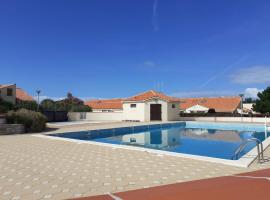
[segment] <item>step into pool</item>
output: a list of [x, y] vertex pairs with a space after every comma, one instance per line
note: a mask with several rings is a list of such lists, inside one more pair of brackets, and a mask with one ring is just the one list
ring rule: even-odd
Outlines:
[[[203, 156], [233, 160], [234, 153], [244, 141], [250, 138], [256, 138], [262, 141], [265, 139], [265, 134], [263, 125], [238, 124], [220, 123], [183, 122], [178, 123], [171, 123], [150, 125], [104, 129], [79, 132], [74, 132], [55, 134], [53, 136], [80, 140], [84, 140], [117, 145], [124, 145], [140, 147], [171, 152], [180, 153]], [[249, 143], [241, 153], [238, 159], [256, 146], [256, 143]]]

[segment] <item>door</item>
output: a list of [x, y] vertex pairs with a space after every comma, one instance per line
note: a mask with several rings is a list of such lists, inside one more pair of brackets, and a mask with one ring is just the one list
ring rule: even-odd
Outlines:
[[162, 120], [161, 115], [161, 104], [151, 104], [150, 107], [150, 119], [151, 121], [156, 120]]

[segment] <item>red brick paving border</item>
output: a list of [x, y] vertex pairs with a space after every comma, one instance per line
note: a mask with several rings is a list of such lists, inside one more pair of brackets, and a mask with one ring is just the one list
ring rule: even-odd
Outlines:
[[[117, 193], [113, 194], [123, 200], [180, 200], [178, 199], [189, 200], [201, 199], [204, 200], [232, 200], [237, 199], [242, 200], [252, 200], [256, 199], [261, 200], [270, 200], [270, 181], [263, 177], [270, 177], [270, 169], [266, 169], [247, 173], [238, 174], [238, 176], [229, 176], [207, 179], [193, 181], [168, 185], [149, 188]], [[102, 196], [97, 196], [81, 198], [76, 200], [114, 200], [108, 195], [100, 195]], [[258, 177], [256, 178], [250, 178], [252, 177]]]

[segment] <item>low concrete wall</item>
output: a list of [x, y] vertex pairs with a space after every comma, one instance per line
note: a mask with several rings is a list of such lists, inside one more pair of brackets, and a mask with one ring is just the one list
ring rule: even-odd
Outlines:
[[21, 134], [25, 132], [24, 126], [21, 124], [0, 124], [0, 135], [11, 134]]
[[[206, 121], [223, 122], [238, 122], [255, 123], [263, 123], [265, 122], [265, 118], [251, 117], [180, 117], [179, 120], [182, 121]], [[267, 119], [268, 124], [270, 121], [270, 119]]]
[[69, 111], [68, 116], [69, 121], [79, 121], [83, 120], [92, 121], [122, 121], [124, 118], [124, 116], [122, 112], [90, 112], [84, 113], [74, 112], [70, 112]]

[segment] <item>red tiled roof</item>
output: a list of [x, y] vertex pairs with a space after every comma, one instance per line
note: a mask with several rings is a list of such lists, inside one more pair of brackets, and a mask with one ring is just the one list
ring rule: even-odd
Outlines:
[[111, 99], [95, 100], [90, 100], [86, 102], [85, 101], [85, 105], [87, 105], [91, 107], [93, 109], [122, 109], [122, 101], [125, 99], [119, 98], [117, 99]]
[[238, 107], [240, 105], [241, 99], [240, 97], [218, 97], [214, 98], [180, 98], [180, 108], [181, 110], [185, 110], [193, 106], [198, 104], [199, 105], [206, 107], [210, 109], [211, 108], [215, 109], [216, 112], [234, 112]]
[[162, 99], [169, 102], [179, 102], [179, 99], [177, 98], [171, 97], [166, 95], [162, 93], [151, 90], [146, 92], [145, 92], [132, 97], [126, 99], [125, 101], [145, 101], [150, 99], [157, 98]]
[[16, 88], [16, 99], [24, 101], [33, 101], [34, 100], [33, 97], [26, 93], [23, 89], [19, 88]]

